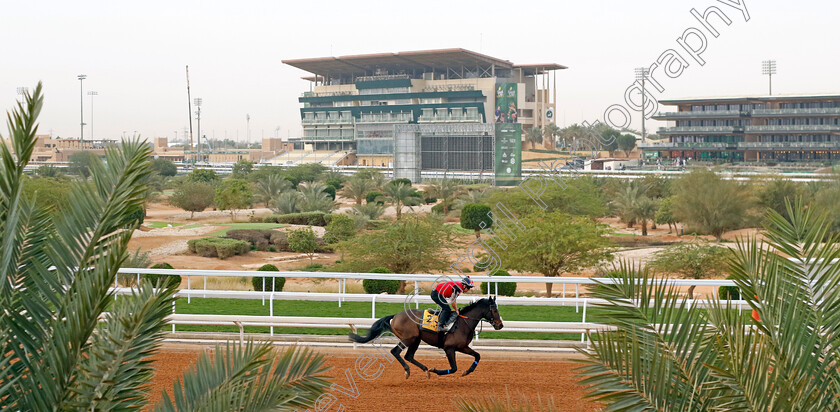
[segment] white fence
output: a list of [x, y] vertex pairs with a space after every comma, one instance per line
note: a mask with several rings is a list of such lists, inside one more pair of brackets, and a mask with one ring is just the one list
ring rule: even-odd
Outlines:
[[[179, 275], [186, 279], [186, 289], [179, 290], [177, 297], [187, 298], [188, 304], [192, 297], [260, 300], [269, 306], [269, 316], [256, 316], [229, 314], [221, 315], [199, 315], [177, 314], [173, 303], [173, 316], [169, 319], [174, 333], [176, 324], [193, 325], [233, 325], [239, 327], [240, 337], [244, 335], [244, 326], [266, 326], [270, 328], [270, 335], [274, 335], [274, 327], [303, 327], [342, 328], [369, 327], [376, 318], [376, 303], [403, 303], [405, 308], [419, 308], [421, 304], [433, 304], [429, 294], [420, 294], [420, 282], [434, 282], [446, 279], [446, 276], [427, 274], [384, 274], [329, 272], [292, 272], [224, 271], [177, 269], [145, 269], [123, 268], [118, 273], [140, 276], [144, 274], [156, 274]], [[504, 332], [581, 333], [581, 343], [589, 331], [604, 329], [605, 325], [587, 322], [587, 309], [593, 304], [606, 302], [602, 300], [580, 296], [580, 286], [595, 284], [597, 280], [608, 284], [616, 280], [608, 278], [513, 276], [508, 277], [470, 276], [475, 282], [492, 282], [487, 291], [493, 292], [493, 284], [500, 281], [507, 282], [544, 284], [549, 283], [563, 285], [563, 297], [513, 297], [499, 296], [497, 300], [500, 306], [509, 305], [538, 306], [574, 306], [577, 313], [581, 313], [581, 322], [556, 322], [506, 321]], [[207, 277], [249, 277], [269, 277], [338, 279], [337, 293], [217, 290], [207, 289]], [[371, 318], [339, 318], [275, 316], [274, 302], [280, 300], [313, 301], [336, 301], [341, 308], [342, 302], [371, 302]], [[414, 283], [415, 294], [402, 295], [346, 293], [346, 283], [348, 279], [402, 280]], [[734, 286], [734, 281], [727, 280], [669, 279], [667, 284], [685, 286]], [[732, 301], [728, 303], [740, 311], [749, 307], [746, 301]], [[114, 287], [116, 295], [131, 294], [132, 288]], [[565, 298], [567, 285], [574, 285], [574, 298]], [[708, 303], [704, 300], [693, 300], [688, 303], [702, 308]], [[193, 289], [193, 278], [204, 281], [201, 289]], [[462, 295], [462, 299], [478, 298], [476, 295]], [[262, 286], [273, 286], [273, 281]], [[493, 330], [486, 327], [484, 331]]]

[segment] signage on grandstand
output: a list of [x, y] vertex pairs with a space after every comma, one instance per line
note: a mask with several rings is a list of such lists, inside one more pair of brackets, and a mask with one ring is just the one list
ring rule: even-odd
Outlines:
[[515, 123], [497, 123], [495, 133], [495, 180], [497, 186], [513, 186], [518, 184], [521, 178], [521, 160], [522, 148], [521, 143], [522, 131], [521, 124]]

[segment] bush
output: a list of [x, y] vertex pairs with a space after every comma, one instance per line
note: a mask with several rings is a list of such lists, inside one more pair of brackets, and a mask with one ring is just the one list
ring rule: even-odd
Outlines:
[[[177, 275], [151, 274], [146, 274], [142, 277], [156, 285], [162, 278], [164, 280], [161, 284], [162, 287], [174, 286], [176, 287], [180, 286], [181, 282], [181, 276]], [[171, 265], [165, 262], [164, 262], [153, 265], [149, 268], [156, 269], [175, 269]]]
[[375, 230], [384, 228], [389, 222], [390, 221], [379, 219], [375, 219], [377, 220], [368, 220], [364, 226], [368, 229]]
[[[514, 282], [498, 282], [498, 294], [504, 296], [514, 296], [516, 291], [517, 284]], [[480, 289], [483, 295], [488, 293], [488, 287], [491, 294], [496, 292], [495, 282], [482, 282], [480, 285]], [[511, 276], [507, 271], [503, 270], [498, 270], [491, 276]]]
[[[252, 277], [252, 285], [255, 291], [263, 291], [263, 283], [265, 283], [266, 291], [272, 291], [271, 284], [273, 278], [274, 280], [274, 287], [273, 291], [280, 292], [284, 287], [286, 279], [283, 277]], [[257, 271], [265, 271], [276, 272], [280, 270], [274, 265], [270, 264], [266, 264], [257, 269]]]
[[325, 212], [306, 212], [302, 213], [295, 213], [279, 215], [272, 215], [265, 217], [263, 221], [266, 223], [278, 223], [302, 225], [321, 226], [326, 226], [327, 222], [327, 218]]
[[273, 230], [251, 229], [236, 229], [228, 231], [225, 237], [227, 238], [239, 240], [248, 242], [253, 249], [264, 251], [268, 251], [271, 244], [271, 238], [274, 232]]
[[435, 197], [428, 197], [424, 199], [424, 202], [427, 204], [432, 204], [437, 202], [437, 198]]
[[223, 259], [231, 256], [245, 254], [250, 248], [249, 242], [234, 239], [224, 238], [208, 237], [206, 238], [188, 240], [188, 247], [190, 251], [204, 257], [216, 257]]
[[[399, 288], [399, 280], [385, 280], [365, 279], [363, 282], [363, 287], [366, 293], [371, 294], [377, 294], [384, 293], [393, 294], [397, 292]], [[370, 270], [369, 273], [393, 273], [385, 267], [377, 267]]]
[[274, 247], [276, 251], [280, 251], [291, 252], [291, 249], [289, 245], [288, 238], [287, 234], [282, 231], [271, 231], [270, 242]]
[[311, 263], [301, 269], [302, 271], [313, 272], [319, 271], [325, 268], [324, 264], [318, 263]]
[[[719, 299], [726, 300], [740, 300], [741, 296], [740, 293], [740, 289], [736, 286], [720, 286], [718, 292]], [[731, 276], [726, 279], [732, 279]]]
[[356, 222], [349, 216], [342, 214], [333, 214], [329, 220], [329, 223], [325, 226], [326, 231], [324, 237], [326, 243], [331, 244], [352, 238], [356, 233]]
[[325, 186], [323, 192], [328, 194], [332, 200], [335, 200], [336, 194], [336, 187], [330, 185], [326, 185], [328, 186]]
[[376, 202], [378, 204], [384, 204], [384, 201], [382, 200], [377, 201], [377, 197], [378, 198], [384, 195], [380, 192], [376, 191], [370, 191], [372, 192], [368, 192], [365, 196], [366, 203], [372, 203]]

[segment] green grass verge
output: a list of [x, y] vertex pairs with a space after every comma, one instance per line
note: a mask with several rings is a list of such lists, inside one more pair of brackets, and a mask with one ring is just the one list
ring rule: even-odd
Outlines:
[[609, 236], [624, 237], [632, 237], [637, 236], [636, 234], [628, 233], [622, 233], [612, 232], [608, 234]]
[[[292, 301], [274, 301], [274, 316], [350, 317], [371, 317], [371, 304], [364, 302], [343, 302], [341, 309], [336, 302]], [[270, 315], [268, 301], [263, 305], [261, 300], [228, 299], [214, 298], [193, 298], [189, 304], [185, 298], [180, 298], [176, 304], [176, 313], [187, 314], [250, 315], [265, 316]], [[540, 307], [513, 305], [505, 305], [500, 307], [500, 313], [504, 320], [556, 321], [575, 322], [582, 322], [582, 308], [576, 314], [575, 307], [562, 307], [544, 306]], [[580, 340], [580, 334], [541, 333], [531, 332], [495, 332], [482, 334], [481, 339], [528, 339], [551, 340]], [[312, 328], [275, 328], [274, 332], [280, 334], [346, 335], [350, 329]], [[238, 328], [234, 326], [196, 325], [178, 325], [175, 330], [182, 331], [215, 332], [238, 332]], [[376, 319], [405, 310], [403, 303], [376, 303]], [[269, 333], [269, 327], [245, 327], [247, 333]], [[598, 311], [588, 309], [587, 318]], [[432, 307], [432, 304], [421, 304], [420, 308]], [[485, 331], [492, 327], [486, 324], [483, 327]]]
[[167, 226], [171, 225], [174, 227], [185, 225], [182, 223], [172, 222], [150, 221], [145, 221], [144, 224], [146, 226], [155, 229], [169, 227]]
[[229, 230], [244, 229], [271, 229], [288, 226], [284, 224], [270, 223], [230, 223], [226, 224], [218, 225], [225, 227], [222, 229], [208, 234], [205, 236], [219, 236], [217, 237], [225, 236]]

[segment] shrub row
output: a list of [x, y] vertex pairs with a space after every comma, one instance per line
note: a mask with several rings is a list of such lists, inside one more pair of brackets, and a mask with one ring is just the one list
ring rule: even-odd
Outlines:
[[300, 225], [325, 226], [329, 221], [329, 215], [322, 212], [307, 212], [303, 213], [296, 213], [280, 215], [270, 215], [263, 218], [263, 222], [268, 223], [272, 223], [295, 224]]
[[[498, 284], [498, 295], [507, 296], [514, 296], [516, 291], [517, 284], [514, 282], [482, 282], [480, 285], [480, 289], [483, 295], [488, 293], [488, 289], [491, 294], [495, 294], [497, 289], [495, 284]], [[496, 277], [511, 276], [506, 270], [499, 270], [490, 276]]]
[[228, 231], [225, 237], [228, 238], [248, 242], [253, 249], [267, 252], [272, 244], [272, 237], [275, 232], [276, 231], [259, 229], [237, 229]]
[[[181, 283], [181, 276], [177, 275], [151, 274], [144, 274], [143, 278], [151, 282], [156, 285], [159, 280], [163, 279], [163, 282], [161, 282], [161, 287], [165, 287], [172, 286], [178, 287]], [[171, 265], [165, 262], [164, 262], [153, 265], [149, 268], [156, 269], [175, 269]]]
[[223, 259], [231, 256], [245, 254], [250, 248], [249, 242], [234, 239], [224, 238], [208, 237], [206, 238], [188, 240], [188, 247], [190, 251], [204, 257], [216, 257]]

